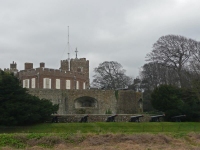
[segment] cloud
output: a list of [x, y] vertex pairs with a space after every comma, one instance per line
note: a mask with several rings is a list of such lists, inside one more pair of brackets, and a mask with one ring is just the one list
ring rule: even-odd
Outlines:
[[157, 41], [159, 37], [169, 34], [176, 34], [191, 38], [198, 40], [200, 39], [199, 30], [200, 22], [199, 20], [200, 16], [199, 12], [200, 2], [197, 0], [188, 1], [184, 0], [139, 0], [128, 0], [124, 1], [120, 0], [94, 0], [43, 0], [39, 1], [31, 0], [10, 0], [8, 1], [0, 0], [0, 7], [1, 11], [0, 16], [1, 23], [0, 26], [0, 68], [8, 68], [11, 61], [16, 61], [19, 69], [24, 69], [24, 62], [34, 62], [34, 67], [38, 67], [40, 62], [46, 62], [46, 67], [53, 68], [60, 68], [60, 60], [67, 59], [68, 48], [67, 44], [68, 40], [68, 25], [69, 27], [70, 54], [73, 59], [75, 56], [75, 49], [78, 48], [78, 58], [83, 57], [90, 60], [90, 74], [91, 80], [93, 75], [93, 69], [104, 61], [118, 61], [127, 70], [127, 74], [135, 77], [139, 75], [139, 69], [145, 62], [145, 55], [150, 52], [153, 44]]

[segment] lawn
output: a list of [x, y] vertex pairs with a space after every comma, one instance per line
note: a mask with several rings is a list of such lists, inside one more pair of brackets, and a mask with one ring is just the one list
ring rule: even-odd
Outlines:
[[200, 132], [200, 123], [196, 122], [150, 122], [140, 123], [120, 122], [109, 122], [111, 123], [105, 122], [97, 122], [95, 123], [47, 123], [36, 125], [31, 126], [11, 127], [0, 127], [0, 133], [75, 133], [79, 132], [84, 133], [124, 133], [128, 134], [133, 133], [147, 132], [149, 133], [172, 132]]
[[191, 149], [200, 147], [200, 123], [196, 122], [144, 122], [140, 123], [122, 122], [97, 122], [95, 123], [47, 123], [30, 126], [12, 127], [8, 127], [0, 126], [0, 148], [8, 150], [15, 149], [49, 149], [81, 149], [85, 150], [98, 149], [117, 149], [121, 150], [128, 149], [169, 149], [169, 147], [176, 150], [186, 148]]

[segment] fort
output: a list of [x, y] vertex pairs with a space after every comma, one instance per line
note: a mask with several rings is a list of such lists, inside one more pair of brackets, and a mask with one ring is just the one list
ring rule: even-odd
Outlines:
[[124, 90], [112, 90], [94, 89], [90, 88], [89, 79], [89, 60], [86, 60], [86, 58], [82, 58], [78, 59], [77, 57], [74, 59], [61, 60], [61, 64], [59, 69], [55, 69], [45, 68], [45, 63], [43, 62], [40, 63], [39, 67], [33, 69], [33, 63], [24, 63], [24, 70], [17, 71], [17, 65], [14, 61], [10, 65], [10, 69], [4, 69], [4, 71], [12, 72], [18, 77], [21, 82], [23, 87], [28, 89], [29, 93], [38, 97], [48, 99], [54, 104], [59, 104], [58, 114], [62, 115], [75, 114], [104, 114], [108, 113], [119, 114], [130, 114], [139, 113], [143, 112], [142, 95], [140, 92], [136, 92], [132, 90], [122, 89]]
[[44, 90], [38, 89], [31, 89], [29, 90], [30, 94], [43, 98], [49, 99], [52, 103], [57, 104], [59, 104], [59, 109], [58, 114], [105, 114], [108, 112], [115, 114], [128, 114], [141, 113], [143, 110], [142, 104], [141, 93], [136, 92], [132, 90], [121, 90], [117, 91], [113, 90], [94, 90], [90, 89], [84, 90], [77, 90], [71, 89], [73, 90], [43, 89]]

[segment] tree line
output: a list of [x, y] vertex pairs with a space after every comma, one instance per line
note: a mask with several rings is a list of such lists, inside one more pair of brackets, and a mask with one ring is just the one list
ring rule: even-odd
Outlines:
[[[159, 38], [153, 45], [151, 52], [146, 55], [146, 63], [141, 68], [139, 75], [135, 80], [125, 74], [125, 71], [119, 63], [115, 62], [107, 62], [101, 63], [98, 67], [94, 69], [95, 74], [94, 76], [93, 85], [97, 85], [101, 88], [113, 89], [122, 88], [127, 88], [143, 92], [144, 111], [154, 111], [152, 110], [166, 111], [179, 110], [176, 114], [184, 113], [184, 110], [190, 110], [189, 107], [196, 111], [196, 113], [200, 115], [200, 109], [199, 105], [200, 97], [200, 42], [183, 36], [177, 35], [167, 35]], [[169, 89], [176, 93], [172, 97], [168, 97], [167, 102], [165, 97], [160, 97], [158, 92], [161, 92], [163, 96]], [[168, 110], [160, 108], [163, 106], [168, 105], [168, 101], [170, 106], [175, 106], [172, 108], [168, 107]], [[175, 103], [174, 96], [180, 99], [179, 103]], [[159, 90], [157, 89], [162, 88]], [[161, 89], [164, 88], [165, 90]], [[156, 101], [158, 104], [157, 106]]]

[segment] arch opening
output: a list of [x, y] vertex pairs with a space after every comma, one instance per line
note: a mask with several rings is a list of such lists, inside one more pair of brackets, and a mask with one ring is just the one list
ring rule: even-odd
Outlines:
[[97, 108], [97, 100], [94, 98], [86, 96], [78, 98], [75, 100], [75, 108]]

